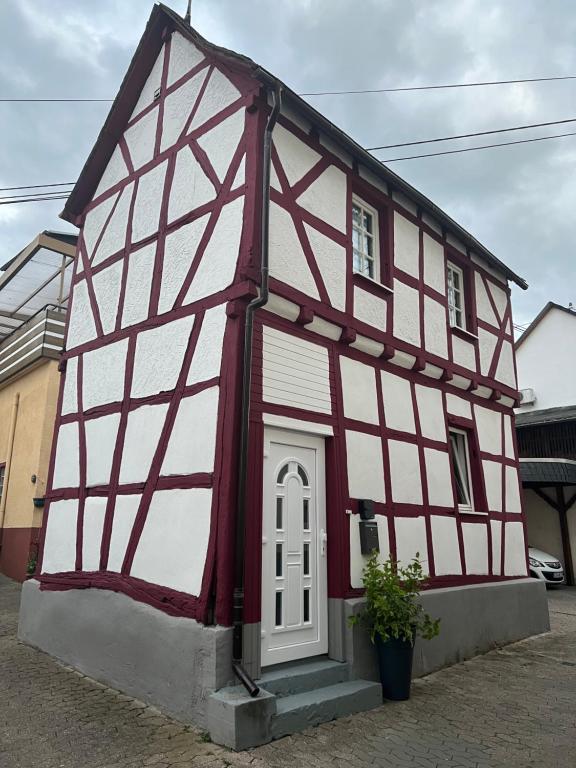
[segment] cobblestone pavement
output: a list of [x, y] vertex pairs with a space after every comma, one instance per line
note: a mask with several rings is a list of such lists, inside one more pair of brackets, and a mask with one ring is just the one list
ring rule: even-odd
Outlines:
[[0, 768], [126, 768], [188, 766], [275, 768], [374, 766], [385, 768], [526, 768], [537, 766], [569, 768], [576, 764], [576, 589], [550, 592], [552, 632], [485, 655], [416, 681], [410, 702], [388, 703], [372, 712], [345, 718], [238, 755], [207, 742], [201, 732], [170, 720], [152, 708], [105, 687], [62, 666], [40, 652], [19, 644], [15, 639], [19, 587], [0, 576]]

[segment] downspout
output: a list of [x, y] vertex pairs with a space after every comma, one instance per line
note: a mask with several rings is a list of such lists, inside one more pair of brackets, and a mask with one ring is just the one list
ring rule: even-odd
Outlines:
[[259, 296], [251, 301], [246, 308], [244, 339], [240, 445], [237, 512], [235, 534], [235, 574], [233, 600], [233, 670], [251, 696], [258, 696], [259, 688], [242, 667], [243, 651], [244, 569], [247, 470], [249, 434], [254, 313], [267, 303], [269, 295], [269, 222], [272, 132], [281, 108], [282, 88], [277, 84], [272, 92], [273, 107], [268, 117], [265, 129], [263, 147], [262, 202], [261, 229], [261, 275]]
[[20, 394], [18, 391], [14, 397], [8, 438], [7, 451], [5, 466], [5, 471], [2, 495], [0, 502], [0, 549], [2, 546], [7, 495], [9, 484], [11, 467], [17, 420], [19, 405]]

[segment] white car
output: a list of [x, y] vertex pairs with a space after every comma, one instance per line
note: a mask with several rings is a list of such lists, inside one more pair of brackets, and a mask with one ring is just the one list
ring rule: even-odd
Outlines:
[[562, 565], [557, 558], [539, 549], [529, 546], [528, 548], [530, 576], [544, 581], [548, 584], [555, 585], [560, 585], [565, 583], [565, 578]]

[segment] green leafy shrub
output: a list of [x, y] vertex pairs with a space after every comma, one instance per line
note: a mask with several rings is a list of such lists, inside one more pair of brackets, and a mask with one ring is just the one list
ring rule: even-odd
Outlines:
[[428, 582], [418, 555], [407, 565], [401, 568], [391, 557], [382, 564], [378, 563], [378, 555], [375, 551], [370, 557], [363, 571], [363, 583], [365, 590], [366, 606], [360, 613], [350, 618], [350, 625], [362, 624], [367, 627], [373, 643], [378, 633], [384, 641], [392, 638], [413, 641], [419, 635], [428, 640], [438, 635], [440, 620], [431, 618], [429, 614], [425, 613], [419, 600], [420, 590]]

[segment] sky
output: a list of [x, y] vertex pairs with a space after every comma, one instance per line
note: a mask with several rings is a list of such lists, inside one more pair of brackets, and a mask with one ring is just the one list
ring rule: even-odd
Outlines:
[[[377, 88], [576, 75], [576, 5], [570, 0], [408, 0], [291, 0], [281, 3], [270, 0], [192, 0], [192, 24], [211, 41], [250, 56], [298, 92]], [[497, 149], [389, 163], [390, 167], [443, 209], [530, 284], [529, 291], [513, 290], [514, 323], [525, 326], [548, 300], [576, 304], [576, 135], [564, 138]], [[0, 25], [4, 32], [0, 55], [0, 98], [114, 98], [144, 28], [153, 3], [145, 0], [1, 0]], [[576, 117], [576, 80], [570, 81], [404, 93], [315, 97], [308, 100], [362, 145], [368, 147]], [[0, 103], [0, 187], [75, 181], [106, 117], [109, 104]], [[64, 201], [18, 204], [0, 206], [0, 265], [12, 257], [43, 229], [74, 231], [58, 217]], [[501, 135], [426, 146], [374, 152], [379, 159], [576, 131], [576, 123]], [[187, 0], [167, 0], [171, 8], [184, 15]]]

